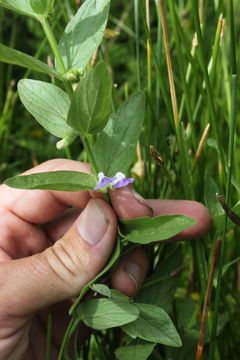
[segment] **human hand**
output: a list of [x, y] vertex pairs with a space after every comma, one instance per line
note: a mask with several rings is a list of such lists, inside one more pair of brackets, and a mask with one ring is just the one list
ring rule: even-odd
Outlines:
[[[116, 215], [127, 218], [175, 213], [181, 213], [195, 217], [197, 221], [197, 225], [179, 234], [177, 240], [199, 236], [209, 229], [210, 220], [207, 210], [200, 204], [195, 202], [158, 200], [143, 201], [130, 187], [117, 190], [111, 194], [114, 210], [101, 198], [101, 194], [93, 192], [66, 192], [11, 189], [1, 184], [0, 189], [0, 223], [1, 227], [0, 250], [0, 281], [1, 287], [0, 310], [0, 360], [44, 359], [46, 328], [48, 313], [52, 313], [53, 327], [53, 359], [57, 352], [69, 320], [68, 309], [72, 302], [72, 297], [78, 294], [81, 290], [101, 269], [105, 264], [113, 249], [117, 230], [117, 222]], [[146, 256], [140, 247], [121, 258], [112, 278], [112, 285], [130, 296], [134, 296], [146, 276], [148, 264]], [[89, 165], [69, 160], [56, 159], [46, 162], [32, 169], [26, 173], [59, 170], [72, 170], [86, 172], [90, 171]]]

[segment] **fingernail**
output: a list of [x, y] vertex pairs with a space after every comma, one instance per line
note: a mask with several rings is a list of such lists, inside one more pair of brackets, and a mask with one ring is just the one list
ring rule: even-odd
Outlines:
[[100, 242], [104, 235], [107, 229], [108, 225], [108, 219], [103, 209], [99, 203], [95, 200], [91, 199], [88, 203], [85, 209], [81, 214], [77, 223], [77, 229], [82, 239], [87, 243], [91, 245], [95, 245]]
[[128, 262], [124, 267], [124, 271], [126, 272], [129, 277], [133, 282], [135, 285], [137, 290], [140, 286], [141, 282], [141, 270], [140, 266], [134, 263], [130, 262]]

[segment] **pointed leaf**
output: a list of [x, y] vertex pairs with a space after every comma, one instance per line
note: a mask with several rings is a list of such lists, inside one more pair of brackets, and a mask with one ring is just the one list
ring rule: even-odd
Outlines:
[[104, 62], [99, 62], [81, 81], [74, 93], [68, 116], [68, 124], [75, 129], [81, 132], [88, 133], [95, 133], [101, 131], [105, 126], [111, 111], [111, 103], [112, 81], [108, 71], [107, 66]]
[[141, 132], [144, 118], [145, 106], [145, 97], [143, 92], [139, 92], [130, 98], [120, 106], [116, 113], [112, 114], [107, 125], [99, 135], [95, 147], [95, 151], [98, 168], [107, 176], [112, 177], [119, 171], [126, 174], [130, 165], [135, 157], [136, 145]]
[[125, 301], [128, 302], [129, 300], [128, 296], [115, 289], [110, 289], [107, 285], [103, 284], [93, 284], [92, 286], [91, 284], [91, 289], [95, 292], [96, 292], [102, 295], [103, 296], [117, 300], [121, 301]]
[[75, 171], [55, 171], [51, 172], [45, 172], [27, 175], [23, 175], [14, 177], [8, 179], [3, 183], [6, 185], [14, 188], [27, 189], [42, 189], [46, 190], [69, 191], [73, 191], [92, 190], [96, 183], [96, 180], [94, 176], [89, 174]]
[[166, 345], [171, 346], [181, 346], [181, 340], [172, 321], [166, 312], [162, 309], [154, 305], [146, 304], [135, 304], [139, 310], [140, 314], [138, 318], [134, 321], [126, 325], [122, 326], [122, 328], [127, 334], [133, 338], [141, 338], [141, 339]]
[[110, 298], [111, 296], [111, 291], [109, 287], [107, 285], [103, 284], [93, 284], [92, 286], [91, 284], [91, 289], [95, 292], [96, 292], [102, 295], [103, 296]]
[[129, 220], [121, 219], [121, 224], [120, 229], [121, 233], [128, 241], [142, 244], [146, 244], [167, 239], [175, 235], [181, 231], [186, 229], [192, 226], [196, 223], [195, 219], [182, 215], [161, 215], [163, 216], [136, 218], [138, 219]]
[[86, 0], [82, 5], [75, 16], [67, 26], [61, 39], [59, 45], [59, 49], [65, 65], [66, 70], [79, 69], [84, 69], [95, 51], [98, 47], [102, 39], [106, 25], [108, 16], [110, 0]]
[[70, 100], [67, 94], [57, 86], [47, 83], [40, 81], [34, 80], [24, 79], [19, 81], [18, 86], [19, 95], [21, 100], [26, 108], [35, 118], [42, 126], [52, 134], [60, 138], [70, 137], [73, 133], [72, 129], [66, 122], [69, 109], [70, 105]]
[[128, 345], [123, 346], [118, 348], [115, 352], [116, 358], [119, 360], [144, 360], [148, 359], [148, 358], [152, 352], [156, 344], [155, 343], [151, 343], [138, 340], [134, 341]]
[[50, 67], [46, 64], [35, 58], [19, 51], [6, 46], [0, 44], [0, 61], [3, 62], [21, 66], [29, 69], [45, 73], [51, 76], [54, 76], [60, 79], [62, 79], [61, 75], [57, 73], [54, 69]]
[[0, 0], [0, 6], [7, 8], [7, 9], [15, 11], [25, 15], [33, 17], [37, 19], [37, 14], [33, 11], [31, 6], [30, 4], [30, 0]]
[[30, 0], [30, 3], [31, 7], [35, 13], [42, 15], [46, 15], [52, 10], [54, 2], [54, 0]]
[[136, 320], [139, 314], [139, 310], [133, 304], [116, 300], [104, 298], [100, 298], [87, 301], [81, 304], [78, 308], [78, 313], [81, 319], [86, 325], [90, 327], [98, 330], [102, 330], [123, 325]]

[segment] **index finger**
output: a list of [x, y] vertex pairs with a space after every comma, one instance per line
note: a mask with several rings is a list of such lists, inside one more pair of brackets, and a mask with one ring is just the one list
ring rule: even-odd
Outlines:
[[137, 194], [131, 186], [115, 190], [111, 194], [111, 198], [114, 209], [118, 216], [127, 219], [132, 219], [140, 217], [149, 216], [169, 215], [180, 214], [194, 218], [196, 220], [196, 224], [179, 233], [170, 240], [185, 240], [203, 236], [209, 229], [211, 225], [211, 217], [206, 207], [202, 204], [196, 201], [184, 200], [148, 200], [141, 198], [141, 196]]
[[[23, 190], [10, 188], [4, 185], [0, 185], [0, 206], [15, 214], [15, 215], [28, 222], [38, 224], [50, 221], [59, 215], [69, 207], [76, 207], [82, 209], [84, 208], [91, 197], [91, 193], [87, 191], [71, 192], [67, 192], [44, 190]], [[25, 174], [29, 174], [41, 172], [56, 171], [61, 170], [78, 171], [87, 173], [91, 173], [90, 165], [88, 164], [70, 160], [62, 159], [53, 159], [55, 160], [50, 160], [25, 172]]]

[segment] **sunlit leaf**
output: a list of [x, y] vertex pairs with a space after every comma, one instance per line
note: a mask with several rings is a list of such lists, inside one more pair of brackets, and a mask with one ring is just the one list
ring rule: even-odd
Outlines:
[[92, 175], [76, 171], [54, 171], [50, 172], [46, 172], [38, 173], [27, 175], [23, 175], [10, 178], [5, 181], [4, 184], [14, 188], [25, 189], [42, 189], [46, 190], [69, 191], [73, 191], [92, 190], [92, 189], [96, 183], [96, 178]]
[[75, 16], [67, 26], [59, 43], [59, 49], [65, 65], [66, 70], [79, 69], [84, 69], [101, 42], [108, 17], [110, 0], [86, 0], [81, 6]]
[[121, 233], [128, 241], [142, 244], [146, 244], [167, 239], [188, 228], [192, 226], [196, 223], [195, 219], [182, 215], [160, 215], [162, 216], [150, 217], [146, 217], [129, 220], [121, 219], [121, 228], [120, 226]]

